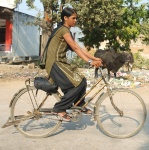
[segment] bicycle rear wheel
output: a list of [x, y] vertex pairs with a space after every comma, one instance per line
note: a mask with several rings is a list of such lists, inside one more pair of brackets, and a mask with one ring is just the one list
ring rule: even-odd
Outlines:
[[146, 119], [146, 113], [147, 115], [146, 107], [143, 100], [142, 99], [138, 94], [130, 90], [126, 89], [116, 89], [112, 91], [112, 93], [113, 101], [117, 108], [118, 107], [123, 113], [123, 114], [121, 117], [119, 114], [114, 108], [111, 103], [108, 93], [106, 93], [100, 97], [99, 98], [96, 103], [95, 115], [97, 120], [97, 122], [101, 130], [107, 135], [114, 138], [127, 138], [132, 136], [138, 133], [141, 129]]
[[[21, 90], [20, 91], [15, 97], [12, 103], [11, 108], [11, 120], [14, 121], [21, 119], [23, 119], [27, 116], [28, 118], [23, 121], [22, 121], [17, 125], [15, 125], [15, 126], [19, 132], [28, 137], [35, 138], [39, 138], [46, 137], [52, 134], [58, 129], [61, 124], [61, 122], [58, 117], [58, 116], [51, 114], [53, 113], [47, 112], [41, 112], [37, 110], [38, 107], [46, 96], [47, 95], [45, 91], [39, 90], [38, 91], [33, 87], [29, 87], [29, 89], [25, 88]], [[55, 94], [51, 95], [49, 95], [42, 108], [51, 108], [51, 111], [54, 105], [57, 100], [54, 95], [57, 95]], [[32, 98], [32, 102], [31, 100]]]

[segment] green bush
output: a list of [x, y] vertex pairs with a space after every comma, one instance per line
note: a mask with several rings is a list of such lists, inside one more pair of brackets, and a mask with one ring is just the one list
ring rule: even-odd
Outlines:
[[144, 69], [149, 69], [149, 59], [143, 58], [139, 52], [138, 53], [134, 53], [133, 55], [134, 57], [134, 63], [133, 67], [135, 68]]

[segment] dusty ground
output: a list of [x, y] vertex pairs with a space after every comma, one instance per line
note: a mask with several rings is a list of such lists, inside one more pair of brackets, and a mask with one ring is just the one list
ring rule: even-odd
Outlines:
[[[21, 134], [12, 126], [5, 128], [0, 128], [0, 146], [0, 150], [27, 150], [25, 149], [34, 150], [75, 150], [73, 149], [82, 150], [88, 150], [92, 149], [97, 150], [126, 150], [149, 150], [149, 117], [147, 114], [147, 119], [141, 131], [136, 135], [130, 138], [124, 139], [114, 139], [109, 137], [105, 135], [98, 129], [97, 124], [92, 118], [88, 116], [84, 116], [80, 122], [76, 123], [72, 123], [64, 124], [53, 136], [46, 138], [38, 139], [26, 138]], [[16, 66], [0, 64], [0, 127], [5, 123], [10, 115], [9, 104], [13, 96], [18, 90], [24, 86], [24, 81], [28, 78], [35, 75], [39, 70], [39, 74], [42, 75], [46, 74], [44, 70], [35, 69], [30, 69], [26, 66]], [[145, 103], [147, 108], [147, 112], [149, 113], [149, 102], [148, 98], [149, 88], [149, 84], [145, 84], [147, 85], [142, 86], [132, 89], [138, 93], [143, 99]]]
[[45, 70], [42, 70], [38, 68], [32, 64], [28, 65], [29, 66], [21, 65], [12, 65], [4, 64], [0, 64], [0, 82], [15, 81], [17, 82], [18, 80], [20, 81], [24, 81], [29, 78], [34, 77], [37, 75], [42, 76], [46, 76], [47, 74]]
[[[24, 65], [12, 65], [4, 64], [0, 64], [0, 83], [3, 82], [9, 82], [9, 83], [13, 81], [13, 82], [24, 81], [29, 78], [32, 78], [36, 76], [47, 76], [46, 70], [39, 69], [36, 65], [35, 67], [34, 64]], [[139, 81], [140, 81], [144, 84], [143, 82], [144, 78], [141, 79], [141, 75], [142, 76], [147, 73], [148, 74], [147, 77], [148, 78], [149, 78], [149, 74], [149, 70], [140, 70], [136, 69], [132, 71], [132, 74], [129, 74], [129, 77], [133, 78], [133, 74], [136, 74], [137, 72], [137, 78], [139, 78], [138, 82]], [[88, 75], [90, 76], [94, 76], [94, 69], [80, 69], [80, 71], [84, 74], [87, 79], [88, 79]], [[148, 84], [149, 83], [149, 79], [148, 80]], [[110, 75], [113, 76], [113, 74]], [[118, 73], [117, 76], [118, 78]], [[120, 70], [122, 70], [121, 68]]]

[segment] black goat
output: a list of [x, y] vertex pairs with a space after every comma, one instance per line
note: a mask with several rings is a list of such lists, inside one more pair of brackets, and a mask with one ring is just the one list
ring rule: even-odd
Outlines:
[[[130, 62], [129, 59], [128, 54], [123, 52], [124, 53], [118, 53], [113, 50], [102, 50], [100, 49], [96, 51], [94, 55], [94, 56], [102, 59], [103, 63], [102, 69], [107, 68], [108, 74], [108, 79], [110, 79], [110, 71], [114, 73], [114, 77], [116, 77], [116, 72], [125, 64], [129, 62]], [[95, 78], [99, 77], [98, 76], [98, 68], [96, 68], [95, 71]], [[130, 57], [130, 54], [129, 55]]]

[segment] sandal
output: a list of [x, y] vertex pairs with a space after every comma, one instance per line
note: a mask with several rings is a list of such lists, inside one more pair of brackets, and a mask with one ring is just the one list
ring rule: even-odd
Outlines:
[[54, 115], [58, 115], [62, 121], [70, 122], [71, 121], [71, 117], [66, 113], [65, 114], [61, 113], [59, 113], [53, 112]]
[[92, 113], [92, 112], [89, 108], [85, 107], [84, 107], [82, 111], [84, 114], [91, 115]]

